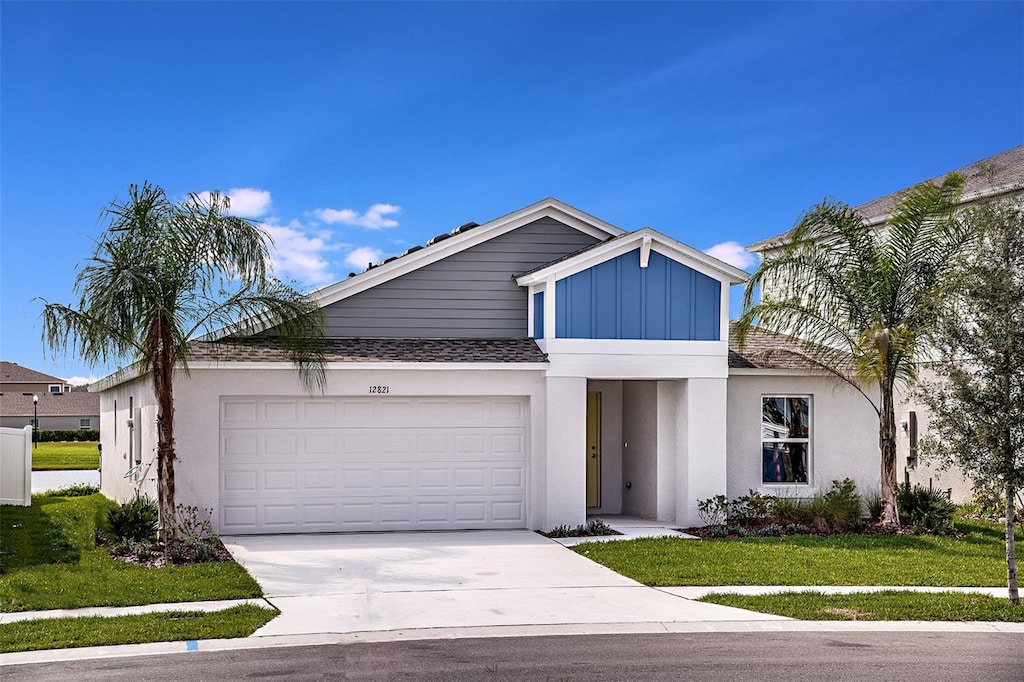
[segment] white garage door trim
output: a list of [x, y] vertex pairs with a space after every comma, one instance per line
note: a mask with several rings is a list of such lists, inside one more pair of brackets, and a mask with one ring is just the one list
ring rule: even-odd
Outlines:
[[527, 527], [528, 399], [524, 397], [224, 397], [220, 404], [219, 526], [222, 534], [518, 528]]

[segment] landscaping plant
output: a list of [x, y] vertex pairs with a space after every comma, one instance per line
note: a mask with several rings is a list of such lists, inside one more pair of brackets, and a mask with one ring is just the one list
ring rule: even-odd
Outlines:
[[[883, 523], [899, 523], [896, 501], [896, 451], [895, 388], [915, 381], [921, 352], [927, 347], [927, 336], [937, 326], [938, 309], [956, 283], [948, 274], [957, 271], [976, 234], [958, 215], [965, 178], [952, 172], [938, 184], [924, 183], [904, 192], [883, 225], [871, 224], [855, 210], [840, 202], [825, 201], [803, 215], [794, 229], [769, 251], [746, 285], [743, 312], [736, 325], [736, 340], [742, 348], [754, 323], [763, 328], [793, 335], [802, 345], [802, 353], [815, 364], [850, 384], [868, 399], [877, 414]], [[877, 388], [874, 399], [867, 393]]]
[[185, 202], [172, 202], [161, 187], [129, 185], [127, 202], [111, 201], [104, 214], [111, 222], [96, 241], [95, 251], [80, 270], [74, 287], [79, 300], [72, 305], [43, 302], [43, 340], [55, 353], [72, 350], [89, 365], [126, 362], [141, 375], [149, 375], [156, 404], [157, 473], [162, 540], [173, 539], [175, 504], [174, 377], [182, 370], [187, 371], [191, 340], [202, 332], [213, 332], [232, 324], [239, 332], [272, 329], [282, 348], [298, 369], [300, 377], [309, 392], [322, 390], [326, 381], [322, 311], [311, 299], [272, 276], [269, 233], [247, 220], [229, 214], [229, 200], [218, 193], [190, 194]]
[[940, 361], [933, 364], [936, 377], [919, 394], [931, 411], [930, 435], [921, 444], [924, 453], [948, 464], [955, 464], [977, 481], [998, 485], [1003, 490], [1006, 575], [1009, 596], [1015, 605], [1019, 603], [1015, 544], [1016, 492], [1024, 487], [1024, 200], [1018, 197], [983, 203], [969, 212], [967, 222], [980, 236], [977, 250], [963, 274], [955, 296], [948, 302], [933, 344]]

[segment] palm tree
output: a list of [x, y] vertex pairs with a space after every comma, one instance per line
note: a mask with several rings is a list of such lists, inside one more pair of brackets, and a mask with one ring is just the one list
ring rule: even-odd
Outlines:
[[[854, 386], [872, 405], [878, 415], [883, 523], [899, 523], [896, 501], [896, 465], [895, 388], [915, 381], [918, 361], [928, 349], [928, 337], [934, 330], [938, 314], [974, 234], [957, 215], [965, 179], [952, 173], [939, 184], [924, 183], [904, 193], [885, 222], [875, 226], [844, 203], [827, 200], [806, 212], [775, 253], [765, 258], [746, 286], [743, 312], [737, 324], [737, 340], [741, 347], [755, 322], [762, 327], [792, 335], [802, 341], [802, 349], [808, 359]], [[877, 386], [877, 398], [869, 395], [872, 386]], [[758, 289], [762, 294], [760, 302], [753, 302]]]
[[231, 330], [242, 333], [273, 327], [283, 348], [287, 351], [308, 391], [322, 390], [325, 382], [322, 315], [318, 307], [298, 292], [273, 277], [270, 264], [270, 238], [264, 230], [244, 219], [228, 215], [229, 200], [215, 192], [207, 198], [192, 194], [183, 203], [170, 202], [163, 189], [146, 183], [130, 186], [126, 202], [112, 201], [103, 213], [110, 223], [98, 240], [93, 255], [79, 271], [74, 290], [79, 299], [75, 307], [43, 301], [43, 340], [54, 353], [72, 350], [90, 365], [128, 362], [141, 374], [150, 374], [157, 405], [158, 500], [161, 520], [161, 540], [173, 539], [175, 503], [174, 380], [176, 368], [188, 372], [189, 341], [198, 334], [234, 325]]

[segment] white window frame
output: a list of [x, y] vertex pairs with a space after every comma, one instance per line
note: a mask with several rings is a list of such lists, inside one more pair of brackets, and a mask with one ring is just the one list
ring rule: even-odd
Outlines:
[[[764, 393], [760, 395], [759, 406], [759, 451], [758, 462], [760, 473], [761, 486], [767, 488], [791, 487], [808, 488], [813, 480], [813, 440], [815, 431], [814, 418], [814, 394], [800, 393]], [[765, 437], [764, 418], [764, 399], [781, 399], [801, 398], [807, 401], [807, 424], [808, 438], [769, 438]], [[806, 456], [805, 471], [807, 480], [803, 482], [789, 481], [766, 481], [764, 475], [764, 447], [766, 443], [799, 443], [806, 444]]]
[[91, 429], [91, 419], [80, 418], [80, 429]]
[[59, 384], [48, 384], [48, 392], [51, 394], [59, 394], [63, 392], [63, 387]]

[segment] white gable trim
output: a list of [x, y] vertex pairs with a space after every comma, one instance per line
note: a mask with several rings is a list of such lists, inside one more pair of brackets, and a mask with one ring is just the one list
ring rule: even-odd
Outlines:
[[[553, 198], [547, 198], [467, 231], [352, 277], [344, 279], [314, 292], [308, 296], [322, 308], [397, 278], [545, 217], [551, 218], [600, 240], [625, 234], [624, 230]], [[240, 321], [211, 333], [200, 336], [199, 340], [209, 341], [221, 339], [241, 330], [251, 333], [259, 333], [268, 327], [250, 328]]]
[[646, 257], [651, 249], [727, 285], [745, 282], [749, 277], [748, 273], [664, 235], [650, 228], [643, 228], [579, 254], [526, 274], [515, 280], [521, 286], [531, 286], [552, 278], [562, 279], [624, 254], [640, 248], [641, 267], [645, 266]]
[[455, 236], [354, 277], [336, 283], [314, 293], [311, 297], [322, 307], [369, 289], [524, 226], [542, 218], [551, 218], [598, 239], [604, 239], [624, 234], [624, 230], [589, 215], [557, 200], [550, 198], [491, 221], [464, 233]]

